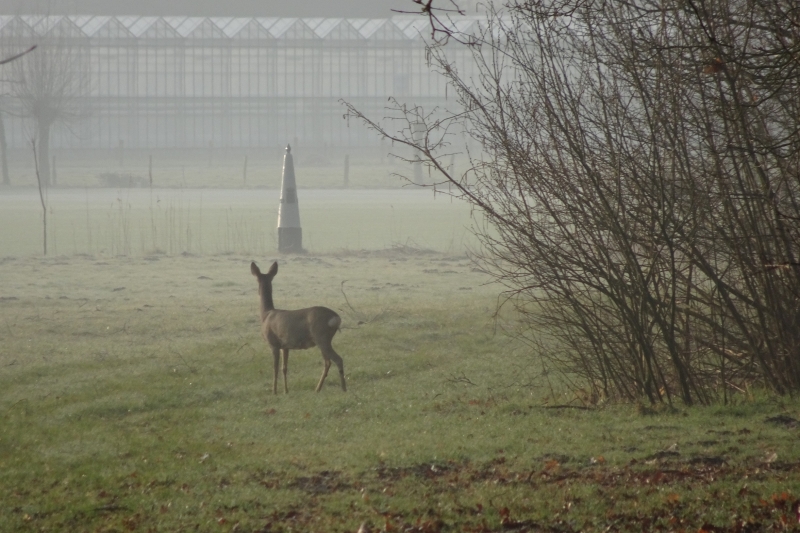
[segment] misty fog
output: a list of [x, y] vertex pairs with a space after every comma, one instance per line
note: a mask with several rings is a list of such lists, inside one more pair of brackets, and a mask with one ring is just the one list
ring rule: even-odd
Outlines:
[[[6, 254], [29, 253], [38, 247], [41, 210], [50, 211], [50, 252], [143, 254], [165, 248], [155, 237], [132, 246], [131, 233], [155, 233], [156, 222], [145, 215], [170, 203], [183, 234], [182, 245], [200, 251], [204, 224], [219, 226], [224, 207], [242, 214], [261, 205], [261, 212], [242, 224], [260, 229], [236, 250], [266, 252], [273, 245], [285, 146], [292, 145], [301, 213], [307, 235], [323, 235], [332, 225], [321, 216], [326, 208], [348, 212], [357, 220], [363, 207], [390, 206], [391, 220], [375, 209], [374, 236], [350, 223], [336, 238], [308, 238], [310, 252], [357, 247], [383, 247], [412, 242], [419, 247], [463, 253], [469, 214], [436, 191], [415, 191], [404, 176], [431, 187], [436, 177], [404, 161], [416, 157], [412, 150], [388, 142], [345, 114], [344, 101], [380, 119], [388, 98], [439, 113], [452, 111], [456, 103], [443, 78], [427, 62], [425, 47], [430, 31], [426, 17], [391, 10], [415, 11], [414, 3], [392, 2], [129, 3], [95, 2], [53, 3], [35, 11], [35, 4], [0, 5], [0, 44], [6, 57], [37, 46], [35, 51], [6, 66], [2, 112], [4, 174], [4, 218], [20, 230], [1, 237]], [[402, 211], [412, 197], [442, 207], [433, 217], [450, 217], [445, 237], [435, 236], [417, 216]], [[127, 244], [98, 244], [99, 225], [113, 225], [109, 219], [126, 226]], [[466, 166], [466, 136], [453, 130], [450, 168]], [[468, 74], [471, 67], [467, 47], [452, 44], [453, 58]], [[463, 32], [480, 19], [473, 15], [458, 18]], [[273, 194], [233, 194], [230, 190], [273, 190]], [[186, 192], [170, 195], [169, 190], [213, 190], [197, 195]], [[171, 241], [169, 252], [191, 251]], [[328, 195], [325, 191], [352, 190], [353, 194]], [[315, 199], [328, 197], [335, 208]], [[376, 190], [372, 198], [357, 190]], [[232, 248], [229, 243], [204, 249]], [[147, 197], [147, 204], [130, 200]], [[416, 223], [399, 223], [405, 216]], [[205, 220], [192, 218], [204, 211]]]

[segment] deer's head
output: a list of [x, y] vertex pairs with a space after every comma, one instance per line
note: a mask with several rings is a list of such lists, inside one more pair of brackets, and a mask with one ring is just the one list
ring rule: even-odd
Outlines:
[[274, 309], [274, 306], [272, 298], [272, 288], [271, 283], [278, 270], [278, 266], [277, 262], [274, 262], [266, 274], [262, 273], [255, 262], [251, 262], [251, 273], [257, 278], [259, 286], [259, 295], [261, 299], [262, 309], [262, 320], [265, 312]]
[[267, 273], [263, 274], [258, 267], [255, 262], [251, 262], [251, 272], [258, 280], [260, 284], [263, 281], [271, 282], [272, 278], [276, 275], [278, 270], [278, 266], [277, 262], [274, 262]]

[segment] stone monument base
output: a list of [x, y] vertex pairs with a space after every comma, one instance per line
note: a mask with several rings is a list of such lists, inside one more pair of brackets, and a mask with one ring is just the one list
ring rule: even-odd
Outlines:
[[278, 251], [284, 253], [303, 253], [304, 251], [302, 247], [302, 228], [298, 227], [285, 227], [287, 228], [278, 227]]

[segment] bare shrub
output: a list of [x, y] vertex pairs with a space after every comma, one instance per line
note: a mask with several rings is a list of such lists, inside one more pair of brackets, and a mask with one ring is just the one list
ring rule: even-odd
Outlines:
[[[367, 117], [347, 103], [350, 113], [396, 144], [413, 147], [444, 186], [473, 205], [484, 221], [476, 230], [483, 246], [477, 258], [508, 290], [508, 300], [525, 317], [519, 334], [580, 389], [591, 390], [594, 396], [667, 402], [706, 403], [756, 383], [782, 394], [800, 390], [800, 197], [800, 61], [800, 10], [793, 1], [713, 0], [705, 2], [555, 2], [511, 1], [501, 13], [493, 12], [481, 29], [453, 42], [433, 42], [428, 51], [431, 63], [457, 91], [459, 106], [448, 112], [390, 103], [383, 120]], [[470, 169], [458, 176], [446, 165], [461, 134], [469, 138]], [[479, 74], [463, 78], [447, 51], [461, 45], [470, 47]], [[424, 135], [413, 134], [424, 123]]]

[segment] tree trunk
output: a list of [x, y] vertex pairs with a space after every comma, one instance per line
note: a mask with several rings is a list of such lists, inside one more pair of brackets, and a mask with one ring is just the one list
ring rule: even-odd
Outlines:
[[51, 172], [49, 150], [50, 134], [51, 124], [40, 122], [38, 126], [38, 139], [37, 143], [38, 149], [38, 158], [39, 172], [42, 183], [46, 186], [51, 185]]
[[4, 185], [10, 185], [10, 177], [8, 167], [8, 163], [7, 142], [5, 134], [5, 129], [2, 114], [0, 114], [0, 163], [2, 167], [2, 181]]

